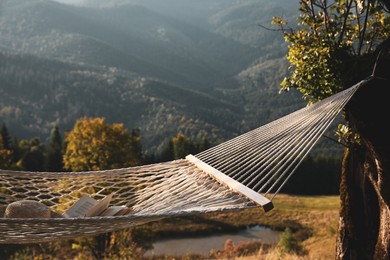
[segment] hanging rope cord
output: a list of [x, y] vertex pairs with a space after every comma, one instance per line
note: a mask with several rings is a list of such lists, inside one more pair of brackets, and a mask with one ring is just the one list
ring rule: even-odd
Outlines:
[[359, 87], [367, 83], [372, 78], [368, 78], [353, 86], [323, 100], [242, 135], [195, 155], [195, 157], [228, 176], [253, 190], [266, 196], [272, 193], [271, 200], [277, 195], [293, 174], [305, 157], [331, 124]]
[[113, 194], [111, 205], [124, 205], [131, 208], [131, 214], [123, 216], [72, 218], [0, 218], [0, 243], [15, 244], [46, 242], [61, 239], [95, 235], [130, 227], [167, 217], [189, 215], [212, 212], [232, 211], [261, 206], [266, 211], [273, 208], [272, 201], [289, 179], [302, 161], [359, 87], [367, 83], [370, 79], [366, 79], [348, 89], [235, 138], [195, 155], [189, 155], [184, 159], [161, 163], [128, 168], [100, 171], [55, 173], [51, 172], [29, 172], [0, 170], [0, 209], [10, 203], [20, 200], [36, 200], [48, 206], [54, 211], [60, 214], [76, 202], [82, 194], [88, 194], [96, 199], [100, 199], [109, 194]]

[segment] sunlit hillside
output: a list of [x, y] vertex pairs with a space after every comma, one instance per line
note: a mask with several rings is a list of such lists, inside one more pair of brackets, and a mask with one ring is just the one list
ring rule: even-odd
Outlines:
[[291, 4], [286, 5], [283, 1], [246, 1], [242, 2], [218, 0], [203, 2], [169, 0], [164, 2], [158, 1], [83, 1], [81, 5], [66, 5], [48, 0], [10, 0], [1, 2], [0, 23], [0, 53], [2, 62], [0, 66], [0, 121], [7, 125], [13, 135], [22, 138], [37, 136], [46, 141], [53, 126], [58, 125], [63, 133], [70, 130], [77, 118], [84, 116], [104, 117], [110, 122], [123, 122], [128, 129], [140, 128], [145, 152], [161, 147], [165, 139], [174, 136], [180, 131], [194, 138], [205, 135], [214, 144], [261, 125], [302, 106], [303, 102], [296, 93], [279, 95], [279, 84], [287, 69], [285, 58], [286, 48], [281, 34], [264, 29], [258, 25], [271, 26], [271, 16], [283, 14], [292, 18], [296, 12]]

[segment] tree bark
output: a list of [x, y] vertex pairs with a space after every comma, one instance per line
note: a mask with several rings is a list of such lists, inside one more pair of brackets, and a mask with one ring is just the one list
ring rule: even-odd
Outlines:
[[367, 85], [360, 88], [346, 107], [346, 119], [351, 127], [360, 135], [360, 144], [353, 144], [346, 149], [343, 164], [340, 191], [341, 204], [338, 235], [337, 240], [336, 259], [390, 259], [390, 175], [389, 171], [390, 141], [389, 134], [384, 124], [387, 120], [386, 112], [388, 111], [388, 90], [390, 86], [390, 80], [374, 79]]

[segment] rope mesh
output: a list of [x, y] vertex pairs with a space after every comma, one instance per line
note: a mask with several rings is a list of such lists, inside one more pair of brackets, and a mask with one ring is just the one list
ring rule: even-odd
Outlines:
[[[164, 163], [128, 168], [103, 171], [71, 173], [23, 172], [0, 170], [0, 206], [4, 206], [12, 202], [24, 199], [37, 200], [49, 206], [52, 210], [62, 213], [73, 204], [84, 194], [88, 194], [96, 199], [100, 199], [109, 194], [113, 194], [111, 205], [125, 205], [133, 210], [129, 215], [112, 217], [30, 219], [10, 218], [0, 218], [0, 243], [16, 244], [46, 242], [64, 238], [72, 238], [103, 233], [134, 226], [165, 217], [221, 211], [239, 210], [260, 205], [265, 206], [252, 198], [261, 193], [273, 199], [294, 172], [301, 162], [358, 88], [368, 81], [365, 80], [348, 89], [314, 104], [200, 153], [192, 157], [201, 162], [204, 167], [199, 167], [190, 160], [183, 159]], [[225, 177], [220, 179], [209, 173], [209, 169]], [[244, 187], [249, 193], [242, 192], [232, 187], [231, 183], [236, 187]]]
[[262, 193], [266, 196], [271, 194], [271, 201], [285, 184], [314, 145], [323, 134], [352, 96], [361, 85], [365, 84], [369, 80], [364, 80], [349, 88], [312, 105], [306, 107], [272, 122], [200, 153], [194, 156], [214, 168], [257, 192]]
[[25, 199], [37, 200], [49, 206], [53, 210], [61, 213], [68, 208], [84, 194], [88, 194], [96, 199], [100, 199], [113, 192], [112, 205], [126, 205], [132, 209], [131, 214], [126, 216], [110, 217], [34, 219], [0, 218], [0, 243], [24, 243], [52, 241], [61, 238], [69, 238], [97, 234], [134, 226], [165, 217], [204, 213], [211, 212], [237, 210], [255, 206], [255, 204], [240, 194], [233, 192], [210, 177], [188, 161], [183, 159], [170, 162], [137, 167], [96, 172], [66, 173], [50, 173], [46, 172], [38, 173], [24, 172], [0, 171], [0, 204], [4, 205], [18, 200]]

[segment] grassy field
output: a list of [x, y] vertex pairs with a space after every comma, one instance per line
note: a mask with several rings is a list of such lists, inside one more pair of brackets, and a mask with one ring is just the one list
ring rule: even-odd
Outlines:
[[203, 235], [208, 233], [212, 234], [229, 230], [236, 230], [245, 227], [255, 225], [261, 225], [270, 227], [275, 230], [284, 231], [288, 228], [292, 231], [293, 238], [299, 245], [300, 249], [294, 253], [286, 253], [281, 251], [279, 246], [266, 246], [262, 249], [258, 249], [249, 256], [237, 258], [238, 259], [280, 259], [283, 253], [283, 259], [335, 259], [336, 236], [339, 205], [339, 196], [296, 196], [280, 194], [273, 200], [275, 208], [266, 214], [260, 208], [255, 208], [226, 213], [215, 213], [183, 218], [174, 218], [153, 223], [140, 227], [140, 230], [145, 230], [152, 231], [156, 238], [171, 236], [190, 236]]
[[[301, 225], [311, 233], [308, 237], [301, 242], [303, 249], [303, 254], [297, 258], [300, 259], [335, 259], [336, 239], [336, 234], [338, 226], [339, 210], [339, 196], [313, 196], [315, 197], [297, 196], [280, 195], [274, 200], [275, 210], [265, 214], [265, 219], [270, 219], [282, 223], [292, 221]], [[291, 258], [295, 259], [298, 257], [293, 255]], [[288, 258], [286, 255], [284, 259]]]

